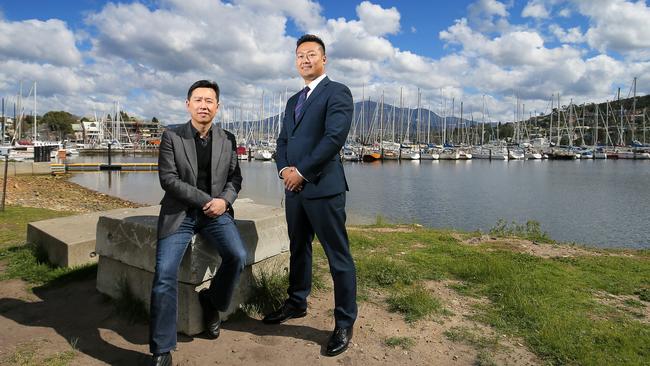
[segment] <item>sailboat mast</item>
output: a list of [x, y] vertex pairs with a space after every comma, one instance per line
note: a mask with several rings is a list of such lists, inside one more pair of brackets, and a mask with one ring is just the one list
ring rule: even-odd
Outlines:
[[382, 91], [382, 93], [380, 107], [379, 125], [380, 125], [379, 135], [380, 153], [383, 158], [383, 122], [384, 102], [384, 91]]
[[636, 125], [635, 121], [636, 119], [636, 89], [637, 79], [638, 78], [634, 77], [633, 86], [633, 108], [631, 124], [632, 136], [633, 141], [634, 139], [634, 132]]
[[34, 81], [33, 90], [33, 97], [34, 105], [33, 114], [34, 128], [34, 132], [33, 137], [34, 135], [34, 140], [38, 140], [37, 125], [36, 110], [37, 105], [36, 96], [36, 81]]
[[[427, 145], [431, 144], [430, 143], [430, 138], [431, 120], [431, 107], [430, 105], [427, 107], [428, 111], [428, 115], [427, 134]], [[430, 104], [430, 101], [429, 102]]]
[[483, 95], [482, 106], [482, 114], [481, 133], [481, 146], [485, 145], [484, 144], [484, 134], [485, 116], [485, 95]]
[[421, 93], [419, 87], [418, 89], [417, 109], [417, 114], [416, 133], [416, 144], [420, 144], [420, 130], [421, 110], [420, 106], [421, 104]]

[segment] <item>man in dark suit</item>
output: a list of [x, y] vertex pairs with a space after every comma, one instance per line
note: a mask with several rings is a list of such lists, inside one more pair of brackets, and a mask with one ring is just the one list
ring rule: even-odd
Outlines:
[[328, 342], [325, 354], [332, 357], [346, 350], [352, 336], [353, 325], [357, 316], [355, 267], [350, 251], [346, 228], [345, 197], [348, 187], [339, 153], [345, 142], [351, 125], [353, 110], [353, 99], [350, 91], [345, 85], [330, 80], [325, 74], [326, 55], [323, 41], [315, 35], [304, 35], [297, 41], [296, 56], [296, 66], [307, 87], [290, 98], [287, 103], [282, 127], [277, 143], [276, 160], [280, 178], [284, 179], [287, 224], [290, 241], [290, 267], [288, 297], [283, 306], [265, 317], [263, 321], [269, 324], [276, 324], [306, 315], [307, 300], [312, 284], [312, 242], [315, 234], [321, 243], [327, 256], [334, 284], [335, 300], [335, 328]]
[[190, 121], [176, 128], [166, 130], [161, 137], [158, 166], [160, 183], [164, 191], [158, 223], [158, 239], [156, 253], [156, 267], [151, 296], [150, 321], [150, 350], [153, 355], [151, 365], [172, 365], [171, 352], [176, 346], [177, 294], [177, 278], [181, 260], [191, 239], [195, 234], [200, 233], [208, 244], [216, 248], [222, 260], [221, 264], [211, 283], [210, 287], [199, 292], [199, 300], [203, 310], [203, 317], [209, 338], [218, 338], [221, 321], [218, 313], [227, 309], [245, 263], [246, 253], [234, 221], [232, 206], [241, 188], [242, 178], [236, 154], [236, 137], [212, 123], [219, 107], [219, 87], [214, 81], [200, 80], [192, 85], [187, 94], [186, 107], [191, 116]]

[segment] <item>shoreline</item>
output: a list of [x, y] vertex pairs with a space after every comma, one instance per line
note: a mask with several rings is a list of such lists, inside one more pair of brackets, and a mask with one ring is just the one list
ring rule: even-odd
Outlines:
[[[331, 307], [334, 301], [325, 255], [319, 245], [314, 245], [314, 277], [323, 287], [315, 289], [309, 298], [309, 315], [274, 328], [260, 323], [260, 314], [243, 312], [241, 316], [225, 323], [223, 333], [217, 342], [199, 337], [183, 340], [173, 358], [184, 364], [251, 364], [266, 365], [306, 363], [329, 365], [352, 364], [376, 365], [395, 364], [467, 366], [480, 364], [537, 365], [552, 363], [598, 364], [597, 360], [642, 360], [650, 323], [650, 306], [648, 282], [650, 251], [589, 249], [572, 245], [543, 243], [543, 237], [517, 237], [507, 230], [491, 234], [425, 228], [415, 224], [394, 225], [378, 222], [373, 225], [349, 226], [349, 234], [357, 268], [360, 312], [350, 350], [336, 358], [322, 358], [318, 346], [326, 341], [331, 329]], [[122, 207], [139, 207], [135, 203], [102, 194], [67, 181], [67, 176], [23, 176], [11, 181], [11, 202], [26, 208], [10, 207], [14, 228], [0, 225], [0, 233], [14, 233], [0, 253], [0, 299], [0, 324], [12, 337], [0, 337], [0, 363], [26, 359], [32, 364], [43, 364], [52, 359], [60, 360], [60, 364], [138, 364], [147, 361], [148, 351], [143, 335], [147, 334], [146, 319], [135, 324], [96, 291], [94, 270], [73, 270], [64, 282], [57, 282], [57, 270], [40, 263], [16, 232], [24, 233], [26, 222], [40, 220], [28, 213], [63, 215]], [[28, 208], [66, 209], [58, 212]], [[80, 314], [78, 308], [91, 309]], [[603, 338], [613, 341], [602, 344]]]
[[[133, 208], [151, 206], [156, 204], [139, 203], [99, 192], [70, 181], [72, 173], [53, 175], [20, 175], [8, 177], [6, 205], [48, 209], [58, 211], [76, 213], [83, 213], [109, 210], [117, 208]], [[527, 232], [512, 232], [508, 235], [497, 235], [504, 232], [494, 234], [489, 231], [473, 230], [466, 230], [444, 227], [430, 227], [416, 223], [398, 222], [387, 222], [384, 217], [355, 216], [349, 213], [349, 219], [353, 219], [355, 223], [348, 223], [348, 228], [371, 226], [378, 222], [391, 225], [414, 225], [429, 229], [449, 232], [455, 235], [478, 234], [473, 236], [481, 237], [481, 241], [498, 236], [526, 237]], [[603, 247], [592, 244], [575, 242], [563, 242], [547, 237], [545, 232], [538, 231], [532, 236], [530, 242], [535, 245], [549, 245], [580, 249], [595, 252], [640, 252], [649, 251], [650, 248], [622, 247], [618, 246]], [[524, 226], [517, 223], [504, 222], [506, 229], [512, 229], [515, 225]], [[540, 234], [543, 238], [537, 238]]]

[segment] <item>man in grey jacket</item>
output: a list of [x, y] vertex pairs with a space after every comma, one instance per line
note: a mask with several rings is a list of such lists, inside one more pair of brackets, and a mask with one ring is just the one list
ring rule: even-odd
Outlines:
[[156, 269], [152, 289], [150, 315], [150, 350], [153, 355], [151, 365], [171, 365], [172, 359], [170, 351], [176, 348], [177, 278], [181, 260], [192, 237], [199, 232], [206, 242], [217, 250], [222, 260], [221, 264], [211, 283], [210, 287], [199, 292], [199, 300], [203, 309], [204, 321], [208, 337], [218, 338], [220, 331], [219, 311], [225, 311], [228, 307], [246, 260], [246, 252], [233, 218], [232, 206], [241, 188], [242, 178], [237, 158], [235, 136], [212, 123], [219, 107], [219, 86], [214, 82], [200, 79], [190, 87], [187, 95], [186, 106], [192, 118], [189, 122], [164, 132], [161, 139], [158, 165], [160, 182], [164, 191], [158, 223], [158, 238], [156, 254]]

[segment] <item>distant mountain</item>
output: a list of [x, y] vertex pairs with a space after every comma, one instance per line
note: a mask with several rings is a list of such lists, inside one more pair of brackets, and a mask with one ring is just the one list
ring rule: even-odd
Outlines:
[[[436, 113], [425, 108], [411, 108], [395, 106], [388, 104], [383, 105], [383, 123], [384, 139], [389, 139], [394, 132], [396, 140], [400, 140], [405, 136], [408, 128], [409, 139], [413, 141], [417, 138], [418, 125], [422, 138], [430, 130], [432, 134], [436, 130], [440, 130], [445, 122], [449, 129], [459, 127], [467, 127], [477, 124], [465, 118], [461, 120], [458, 116], [444, 118]], [[379, 129], [381, 112], [379, 103], [372, 101], [364, 101], [354, 103], [354, 115], [350, 135], [355, 137], [359, 140], [367, 141], [369, 133], [376, 139]], [[227, 122], [224, 128], [241, 135], [242, 128], [249, 135], [255, 135], [253, 131], [263, 130], [267, 135], [269, 130], [277, 132], [278, 114], [260, 120]], [[460, 114], [459, 108], [455, 114]], [[169, 127], [178, 125], [169, 125]]]

